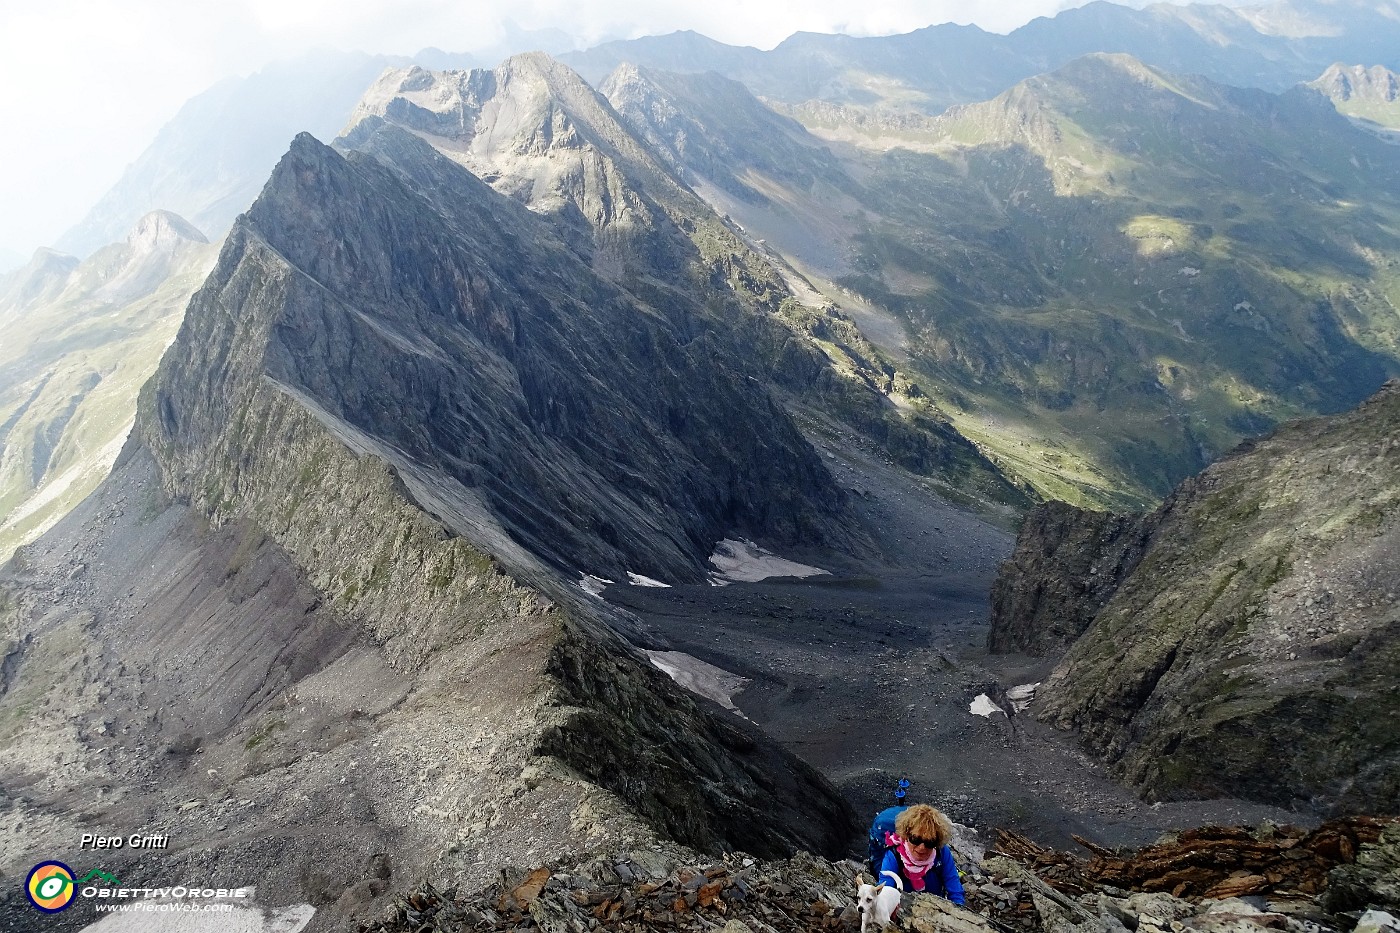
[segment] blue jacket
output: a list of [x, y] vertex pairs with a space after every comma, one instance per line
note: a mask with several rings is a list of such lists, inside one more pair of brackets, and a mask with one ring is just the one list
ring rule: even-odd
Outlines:
[[[927, 892], [942, 896], [958, 905], [965, 905], [965, 897], [956, 865], [949, 847], [945, 845], [940, 848], [934, 864], [924, 876]], [[902, 892], [912, 885], [913, 881], [907, 881], [896, 849], [892, 848], [886, 851], [880, 867], [880, 881], [894, 884]]]

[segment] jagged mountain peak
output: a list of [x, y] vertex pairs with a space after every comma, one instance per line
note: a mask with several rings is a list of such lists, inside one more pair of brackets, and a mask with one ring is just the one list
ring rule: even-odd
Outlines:
[[[557, 209], [560, 203], [575, 200], [565, 189], [585, 185], [590, 176], [599, 197], [629, 180], [646, 181], [632, 164], [627, 179], [600, 177], [614, 172], [604, 162], [622, 156], [635, 163], [646, 163], [646, 154], [630, 139], [605, 100], [576, 73], [543, 53], [526, 53], [512, 57], [493, 70], [436, 72], [418, 67], [386, 71], [359, 102], [345, 134], [350, 136], [359, 122], [373, 115], [403, 127], [433, 143], [438, 149], [501, 189], [540, 209]], [[595, 202], [587, 213], [615, 213], [610, 206]]]
[[[630, 570], [667, 581], [698, 578], [713, 545], [734, 525], [761, 537], [816, 540], [839, 532], [844, 497], [795, 429], [763, 393], [755, 396], [722, 338], [702, 337], [696, 321], [668, 321], [597, 275], [561, 242], [557, 226], [489, 188], [415, 135], [393, 125], [367, 122], [358, 149], [341, 154], [308, 136], [298, 137], [231, 238], [212, 280], [214, 294], [229, 291], [252, 269], [271, 269], [290, 297], [217, 309], [196, 303], [186, 330], [219, 330], [218, 315], [237, 315], [238, 338], [220, 348], [185, 334], [185, 352], [172, 355], [160, 392], [172, 399], [162, 431], [183, 447], [195, 443], [226, 405], [210, 401], [208, 370], [220, 372], [219, 398], [239, 399], [261, 372], [309, 400], [341, 430], [372, 438], [385, 455], [449, 477], [469, 500], [456, 514], [491, 514], [492, 544], [502, 539], [563, 570], [616, 577]], [[784, 452], [766, 459], [756, 451], [777, 447]]]
[[1400, 132], [1400, 74], [1382, 65], [1363, 66], [1334, 63], [1316, 79], [1303, 86], [1330, 100], [1333, 107], [1359, 127], [1395, 142]]
[[514, 55], [494, 69], [436, 71], [417, 66], [387, 69], [364, 94], [346, 126], [347, 134], [364, 118], [376, 115], [402, 124], [419, 134], [467, 145], [484, 133], [488, 137], [477, 149], [499, 147], [504, 136], [514, 138], [534, 130], [554, 116], [550, 108], [598, 106], [602, 99], [576, 72], [540, 51]]
[[1395, 101], [1400, 93], [1400, 75], [1382, 65], [1365, 66], [1334, 63], [1320, 76], [1308, 84], [1338, 101], [1349, 101], [1355, 98], [1368, 99], [1389, 103]]

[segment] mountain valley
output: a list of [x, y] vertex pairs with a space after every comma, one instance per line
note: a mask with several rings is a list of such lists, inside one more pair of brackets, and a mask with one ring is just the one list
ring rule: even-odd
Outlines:
[[[1400, 805], [1400, 735], [1395, 728], [1397, 425], [1400, 395], [1400, 149], [1392, 139], [1394, 9], [1341, 0], [1248, 8], [1086, 5], [999, 36], [953, 25], [876, 39], [799, 34], [767, 53], [680, 33], [462, 71], [339, 52], [272, 69], [197, 97], [66, 242], [0, 279], [0, 915], [12, 930], [125, 930], [85, 898], [53, 918], [32, 911], [21, 890], [30, 865], [51, 858], [141, 884], [247, 885], [264, 929], [611, 929], [601, 884], [666, 907], [666, 928], [722, 928], [737, 877], [793, 902], [780, 928], [855, 928], [847, 864], [900, 777], [956, 821], [964, 863], [1000, 828], [1110, 860], [1191, 825], [1256, 824], [1259, 852], [1333, 817], [1377, 816], [1321, 828], [1306, 892], [1242, 863], [1208, 885], [1088, 883], [1017, 835], [997, 841], [1021, 867], [975, 868], [974, 933], [1212, 933], [1202, 890], [1298, 895], [1288, 910], [1260, 899], [1230, 932], [1340, 930], [1384, 886], [1370, 880], [1324, 907], [1327, 872], [1384, 846]], [[167, 851], [85, 851], [91, 832], [168, 836]], [[1155, 917], [1139, 896], [1172, 895], [1182, 931]], [[430, 927], [426, 902], [474, 911]], [[279, 121], [240, 133], [288, 93]]]
[[[788, 109], [806, 128], [770, 112], [736, 83], [710, 78], [621, 71], [604, 85], [617, 109], [645, 134], [673, 141], [670, 150], [699, 191], [797, 269], [867, 330], [962, 432], [1042, 496], [1117, 509], [1148, 504], [1237, 442], [1285, 418], [1353, 406], [1395, 371], [1393, 192], [1400, 150], [1346, 124], [1323, 102], [1300, 90], [1277, 97], [1162, 74], [1123, 56], [1090, 56], [981, 104], [955, 108], [937, 118], [903, 117], [887, 120], [821, 103]], [[723, 159], [697, 147], [696, 139], [724, 141]]]

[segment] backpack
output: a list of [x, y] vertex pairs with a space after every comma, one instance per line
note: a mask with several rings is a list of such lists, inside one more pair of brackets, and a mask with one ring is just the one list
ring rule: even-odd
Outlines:
[[[869, 830], [869, 867], [875, 878], [875, 883], [879, 884], [879, 874], [885, 853], [892, 848], [886, 841], [887, 835], [894, 834], [898, 816], [908, 807], [901, 805], [881, 810], [876, 816]], [[900, 873], [903, 877], [902, 862], [900, 863]], [[902, 878], [906, 883], [908, 879]]]

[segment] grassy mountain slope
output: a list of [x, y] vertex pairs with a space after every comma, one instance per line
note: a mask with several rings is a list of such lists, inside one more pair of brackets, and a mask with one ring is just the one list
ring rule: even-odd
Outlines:
[[29, 267], [8, 277], [0, 303], [0, 561], [18, 546], [34, 539], [96, 487], [113, 463], [133, 420], [138, 387], [149, 377], [180, 324], [185, 305], [214, 260], [215, 251], [196, 230], [174, 215], [158, 212], [143, 219], [124, 242], [107, 246], [82, 263], [53, 254], [42, 255]]
[[[789, 109], [833, 148], [805, 159], [808, 181], [750, 166], [748, 186], [767, 191], [763, 201], [706, 193], [853, 310], [869, 308], [867, 333], [877, 336], [968, 437], [1046, 496], [1122, 509], [1154, 501], [1221, 452], [1280, 419], [1352, 406], [1397, 369], [1396, 278], [1399, 151], [1352, 127], [1317, 96], [1301, 90], [1278, 96], [1164, 74], [1123, 56], [1096, 55], [1016, 86], [990, 102], [954, 108], [939, 118], [883, 118], [825, 103]], [[675, 83], [667, 91], [678, 107], [702, 115], [706, 106]], [[800, 152], [786, 128], [786, 152]], [[722, 138], [720, 120], [705, 124]]]
[[1400, 153], [1355, 131], [1300, 92], [1277, 97], [1162, 74], [1121, 56], [1090, 56], [1058, 72], [1027, 82], [986, 104], [954, 109], [929, 127], [936, 141], [923, 153], [893, 152], [879, 159], [866, 183], [889, 223], [866, 227], [857, 250], [866, 268], [843, 282], [898, 309], [923, 336], [924, 364], [961, 392], [1034, 413], [1033, 420], [1058, 425], [1093, 471], [1131, 495], [1157, 497], [1234, 442], [1281, 418], [1353, 405], [1395, 369], [1399, 340], [1393, 310]]
[[1395, 813], [1400, 803], [1400, 738], [1394, 702], [1400, 610], [1394, 582], [1400, 578], [1400, 484], [1395, 439], [1400, 423], [1400, 381], [1393, 381], [1357, 409], [1345, 414], [1288, 424], [1264, 439], [1243, 446], [1180, 487], [1152, 519], [1145, 552], [1041, 690], [1042, 717], [1078, 730], [1088, 746], [1114, 763], [1121, 776], [1156, 797], [1236, 795], [1286, 806]]

